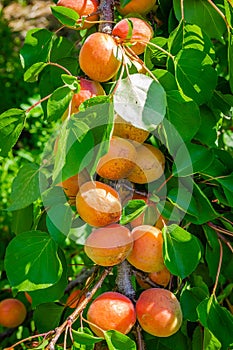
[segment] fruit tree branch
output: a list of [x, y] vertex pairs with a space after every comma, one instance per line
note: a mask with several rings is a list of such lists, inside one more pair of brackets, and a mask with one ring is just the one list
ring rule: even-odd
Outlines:
[[99, 29], [98, 27], [99, 32], [102, 32], [107, 34], [111, 34], [112, 32], [113, 23], [114, 19], [114, 0], [100, 0], [99, 10], [100, 12], [99, 22], [100, 20]]

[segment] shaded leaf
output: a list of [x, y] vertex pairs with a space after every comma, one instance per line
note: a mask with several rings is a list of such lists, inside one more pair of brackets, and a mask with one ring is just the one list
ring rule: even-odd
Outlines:
[[51, 331], [51, 329], [54, 329], [59, 325], [62, 314], [64, 310], [64, 306], [59, 305], [55, 303], [45, 303], [38, 305], [38, 306], [34, 312], [33, 319], [34, 317], [35, 324], [38, 331], [38, 332], [42, 333]]
[[32, 228], [33, 220], [33, 206], [32, 204], [22, 209], [17, 210], [13, 212], [12, 217], [12, 223], [11, 228], [13, 233], [17, 234], [28, 231]]
[[188, 288], [182, 291], [182, 293], [180, 299], [181, 306], [184, 320], [188, 320], [192, 322], [198, 321], [198, 317], [196, 309], [200, 302], [204, 300], [208, 295], [202, 288], [198, 287], [194, 287], [192, 288]]
[[82, 327], [84, 328], [80, 328], [76, 331], [77, 330], [72, 329], [72, 333], [74, 341], [74, 343], [80, 344], [81, 345], [85, 345], [89, 346], [99, 342], [103, 340], [105, 338], [94, 336], [90, 329], [86, 327]]
[[126, 335], [117, 331], [113, 330], [110, 330], [104, 333], [105, 339], [107, 343], [109, 350], [126, 350], [124, 349], [131, 350], [136, 350], [136, 343], [130, 338]]

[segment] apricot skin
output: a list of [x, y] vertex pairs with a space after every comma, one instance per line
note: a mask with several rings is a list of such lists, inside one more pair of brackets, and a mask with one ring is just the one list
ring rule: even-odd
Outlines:
[[[89, 15], [97, 11], [99, 3], [97, 0], [59, 0], [57, 4], [59, 6], [63, 6], [72, 9], [78, 13], [80, 17], [79, 21], [82, 25], [82, 21], [81, 17]], [[89, 28], [95, 24], [96, 23], [89, 23], [89, 21], [92, 22], [97, 21], [99, 17], [96, 13], [95, 15], [88, 17], [88, 22], [83, 22], [85, 23], [81, 26], [77, 28], [80, 29], [85, 29]]]
[[128, 141], [118, 137], [113, 137], [110, 141], [110, 146], [108, 152], [100, 160], [97, 166], [97, 171], [96, 169], [97, 174], [103, 177], [108, 179], [115, 180], [121, 179], [127, 177], [127, 176], [133, 168], [135, 163], [136, 157], [136, 151], [134, 146]]
[[113, 38], [109, 35], [105, 33], [95, 32], [87, 37], [80, 51], [79, 57], [79, 61], [80, 67], [85, 74], [91, 79], [100, 82], [105, 82], [109, 80], [114, 77], [118, 71], [121, 64], [114, 55], [114, 50], [117, 50], [117, 45]]
[[136, 156], [137, 161], [134, 168], [128, 176], [128, 180], [134, 183], [141, 184], [149, 183], [154, 181], [161, 177], [164, 172], [165, 162], [165, 158], [162, 152], [157, 148], [150, 144], [145, 143], [140, 145], [140, 146], [136, 148], [137, 152], [137, 158]]
[[[149, 42], [153, 35], [153, 30], [151, 26], [145, 21], [139, 18], [135, 18], [129, 17], [131, 18], [123, 19], [115, 25], [113, 29], [112, 34], [118, 38], [119, 42], [123, 45], [129, 43], [133, 45], [129, 48], [137, 55], [142, 54], [145, 50], [146, 46], [145, 42]], [[131, 34], [130, 36], [129, 38], [129, 34]]]
[[133, 13], [146, 14], [153, 8], [156, 3], [156, 0], [131, 0], [129, 4], [128, 4], [124, 7], [118, 7], [118, 11], [123, 15], [128, 15], [126, 14]]
[[[87, 314], [87, 319], [91, 322], [104, 330], [115, 330], [125, 334], [129, 333], [136, 321], [136, 314], [134, 306], [130, 299], [124, 295], [120, 293], [116, 292], [105, 292], [97, 297], [92, 303], [89, 308]], [[97, 336], [103, 336], [103, 332], [92, 324], [90, 324], [90, 327]]]
[[164, 262], [162, 253], [163, 241], [162, 232], [158, 229], [152, 226], [148, 225], [140, 225], [142, 226], [135, 227], [132, 231], [134, 241], [133, 248], [127, 258], [131, 265], [142, 271], [147, 272], [156, 272], [162, 270], [164, 267]]
[[115, 223], [120, 219], [122, 209], [118, 194], [114, 189], [107, 185], [103, 183], [96, 181], [88, 181], [80, 187], [79, 191], [76, 197], [76, 207], [79, 214], [82, 219], [87, 223], [92, 226], [98, 227], [105, 226], [110, 224]]
[[132, 236], [128, 228], [118, 224], [113, 224], [111, 225], [93, 230], [86, 240], [84, 247], [85, 252], [89, 258], [97, 264], [103, 266], [113, 266], [118, 264], [121, 262], [127, 257], [133, 246], [133, 241]]
[[85, 296], [83, 294], [82, 296], [82, 291], [78, 289], [77, 290], [73, 290], [67, 299], [66, 304], [69, 308], [76, 308], [81, 301], [84, 300]]
[[8, 328], [13, 328], [18, 326], [23, 323], [26, 317], [27, 311], [25, 306], [20, 300], [11, 298], [7, 298], [9, 299], [5, 299], [0, 302], [0, 325], [1, 325]]
[[145, 130], [137, 128], [134, 125], [127, 122], [120, 116], [117, 113], [115, 116], [114, 123], [113, 136], [117, 136], [122, 138], [127, 139], [134, 141], [136, 141], [134, 145], [136, 147], [138, 146], [146, 140], [149, 135], [149, 132]]
[[136, 308], [137, 318], [143, 330], [152, 335], [160, 337], [168, 337], [177, 332], [182, 324], [182, 313], [179, 301], [177, 299], [173, 293], [165, 289], [157, 288], [151, 288], [142, 292], [139, 298], [136, 303]]

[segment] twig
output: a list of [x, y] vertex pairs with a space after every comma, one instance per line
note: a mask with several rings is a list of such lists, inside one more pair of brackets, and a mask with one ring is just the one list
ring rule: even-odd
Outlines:
[[146, 348], [144, 340], [142, 336], [142, 330], [139, 324], [137, 323], [135, 327], [135, 336], [137, 344], [137, 346], [138, 350], [146, 350]]
[[207, 0], [208, 2], [215, 10], [221, 17], [224, 21], [226, 25], [228, 32], [230, 32], [231, 25], [228, 22], [226, 17], [223, 13], [212, 0]]
[[217, 271], [216, 278], [214, 286], [212, 293], [213, 297], [214, 296], [216, 295], [216, 291], [217, 287], [220, 274], [222, 264], [223, 252], [222, 244], [219, 238], [218, 240], [220, 247], [220, 253], [218, 267]]
[[96, 271], [97, 267], [95, 266], [90, 269], [84, 268], [83, 268], [80, 274], [73, 280], [69, 283], [65, 290], [65, 294], [70, 292], [73, 288], [80, 284], [81, 284]]

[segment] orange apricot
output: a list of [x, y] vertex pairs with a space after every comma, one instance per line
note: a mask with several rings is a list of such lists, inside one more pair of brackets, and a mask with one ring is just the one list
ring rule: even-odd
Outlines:
[[98, 32], [96, 32], [88, 36], [80, 50], [79, 57], [79, 61], [80, 67], [85, 74], [91, 79], [100, 82], [105, 82], [109, 80], [115, 76], [118, 71], [120, 67], [121, 63], [114, 55], [118, 48], [116, 43], [114, 39], [109, 34]]
[[89, 258], [97, 264], [103, 266], [112, 266], [116, 265], [125, 260], [131, 250], [133, 246], [133, 239], [131, 233], [129, 229], [119, 224], [113, 224], [108, 226], [103, 227], [93, 230], [91, 234], [87, 238], [84, 247], [85, 252]]
[[117, 137], [113, 137], [110, 141], [110, 146], [108, 152], [99, 160], [96, 171], [98, 175], [107, 179], [116, 180], [124, 178], [130, 173], [134, 166], [136, 159], [136, 152], [135, 148], [132, 143], [122, 138]]
[[127, 5], [123, 7], [121, 6], [118, 7], [118, 11], [123, 15], [126, 15], [130, 13], [146, 14], [150, 11], [152, 10], [156, 3], [156, 0], [131, 0]]
[[77, 290], [73, 290], [67, 299], [66, 304], [69, 308], [76, 308], [81, 301], [84, 300], [85, 296], [83, 294], [82, 296], [82, 291], [79, 289], [75, 289]]
[[108, 185], [97, 181], [88, 181], [81, 186], [78, 193], [76, 197], [76, 204], [77, 210], [81, 218], [87, 223], [92, 226], [99, 227], [108, 225], [112, 223], [116, 223], [120, 218], [122, 209], [118, 194], [116, 190], [112, 188]]
[[135, 227], [132, 231], [133, 238], [134, 242], [133, 247], [127, 258], [131, 265], [142, 271], [147, 272], [154, 272], [162, 270], [164, 267], [164, 263], [163, 256], [162, 252], [163, 242], [162, 232], [158, 229], [153, 226], [147, 225], [140, 225], [142, 226]]
[[138, 145], [142, 143], [148, 138], [149, 134], [150, 133], [146, 130], [141, 129], [136, 127], [132, 124], [128, 122], [125, 121], [122, 117], [117, 114], [115, 116], [114, 123], [113, 136], [117, 136], [125, 139], [129, 139], [133, 141], [136, 141], [134, 145], [135, 147], [140, 146]]
[[130, 17], [130, 18], [123, 19], [116, 24], [113, 29], [112, 34], [113, 36], [117, 37], [116, 39], [119, 43], [123, 45], [127, 45], [131, 44], [131, 49], [136, 55], [140, 55], [144, 52], [146, 47], [146, 43], [150, 41], [153, 36], [153, 30], [151, 26], [145, 21], [139, 18], [134, 18]]
[[18, 326], [22, 324], [26, 317], [27, 311], [25, 306], [20, 300], [12, 298], [7, 298], [9, 299], [5, 299], [0, 302], [0, 325], [5, 326], [3, 327], [13, 328]]
[[134, 306], [132, 302], [129, 298], [122, 294], [117, 292], [105, 292], [97, 297], [91, 304], [88, 310], [87, 315], [87, 319], [91, 322], [90, 327], [97, 336], [103, 337], [103, 331], [111, 330], [115, 330], [124, 334], [129, 333], [136, 321], [136, 314]]
[[[99, 17], [97, 13], [99, 3], [98, 0], [59, 0], [57, 4], [59, 6], [63, 6], [69, 8], [73, 10], [79, 14], [80, 18], [77, 22], [81, 26], [76, 28], [78, 29], [85, 29], [89, 28], [95, 24], [94, 22], [98, 20]], [[84, 24], [82, 24], [82, 19], [83, 15], [85, 18], [87, 15], [87, 21], [84, 21]]]
[[181, 326], [182, 322], [182, 311], [178, 300], [174, 294], [168, 290], [159, 288], [151, 288], [144, 291], [140, 294], [139, 298], [136, 303], [136, 307], [137, 319], [143, 330], [152, 335], [160, 337], [168, 337], [173, 334], [177, 332]]
[[[133, 219], [130, 223], [131, 228], [134, 228], [141, 225], [145, 224], [149, 224], [151, 225], [155, 223], [157, 219], [157, 212], [155, 203], [149, 200], [149, 198], [143, 195], [138, 194], [134, 194], [132, 199], [139, 199], [144, 201], [148, 206], [144, 212], [140, 214], [137, 218]], [[148, 220], [146, 220], [146, 218], [145, 213], [146, 211], [150, 211], [150, 214]]]
[[153, 272], [148, 275], [149, 278], [155, 283], [164, 287], [168, 287], [167, 286], [169, 283], [171, 276], [171, 274], [169, 270], [168, 270], [165, 265], [164, 268], [161, 270], [157, 272]]
[[137, 161], [133, 169], [130, 173], [127, 178], [130, 181], [138, 184], [142, 184], [149, 183], [156, 180], [161, 177], [164, 172], [165, 162], [165, 158], [162, 152], [157, 148], [150, 144], [143, 143], [136, 148], [137, 154], [137, 158], [136, 156]]

